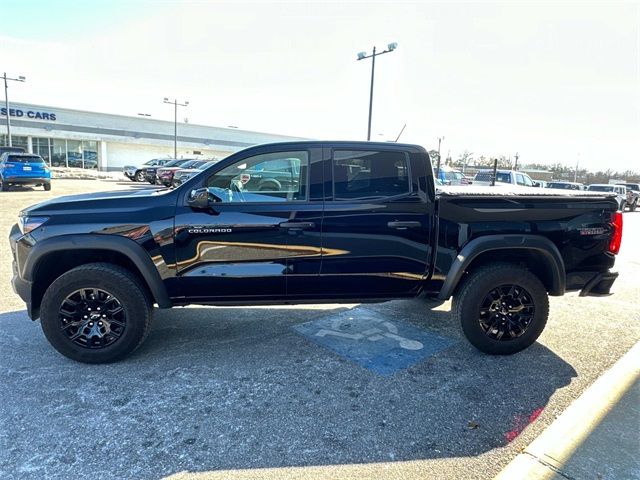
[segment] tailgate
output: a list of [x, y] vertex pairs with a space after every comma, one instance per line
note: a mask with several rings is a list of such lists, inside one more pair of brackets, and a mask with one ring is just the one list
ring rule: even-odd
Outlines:
[[25, 156], [11, 155], [5, 163], [5, 171], [7, 176], [11, 176], [30, 177], [28, 176], [40, 177], [47, 176], [49, 172], [48, 167], [40, 157], [34, 156]]

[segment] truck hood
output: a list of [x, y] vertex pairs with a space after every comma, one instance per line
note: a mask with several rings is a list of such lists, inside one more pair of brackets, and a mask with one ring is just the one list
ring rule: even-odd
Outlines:
[[176, 190], [168, 189], [159, 189], [123, 190], [89, 193], [64, 196], [42, 202], [28, 207], [21, 211], [19, 215], [42, 215], [63, 214], [78, 209], [85, 209], [90, 208], [95, 209], [96, 213], [107, 210], [109, 211], [126, 209], [127, 210], [140, 208], [141, 204], [160, 199], [172, 194]]

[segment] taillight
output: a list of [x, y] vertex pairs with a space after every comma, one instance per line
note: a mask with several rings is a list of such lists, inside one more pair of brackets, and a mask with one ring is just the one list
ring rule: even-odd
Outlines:
[[621, 211], [618, 211], [613, 214], [611, 225], [613, 228], [612, 237], [609, 246], [609, 251], [614, 254], [618, 254], [620, 249], [622, 237], [623, 225], [623, 215]]

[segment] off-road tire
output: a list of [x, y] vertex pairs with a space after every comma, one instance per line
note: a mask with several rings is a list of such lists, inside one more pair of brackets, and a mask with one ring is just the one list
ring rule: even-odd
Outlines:
[[50, 191], [51, 189], [51, 184], [49, 183], [44, 183], [43, 186], [45, 191]]
[[[144, 341], [149, 332], [152, 313], [151, 301], [137, 277], [129, 271], [119, 266], [107, 263], [92, 263], [77, 267], [61, 275], [47, 288], [41, 303], [40, 312], [42, 328], [47, 339], [56, 350], [71, 359], [86, 363], [108, 363], [122, 359], [138, 348]], [[116, 297], [124, 310], [126, 317], [126, 325], [121, 337], [112, 344], [100, 348], [92, 349], [77, 345], [66, 336], [62, 329], [59, 310], [64, 300], [73, 292], [87, 288], [103, 289]]]
[[[526, 269], [514, 264], [502, 263], [481, 267], [470, 273], [454, 296], [452, 308], [452, 314], [460, 323], [465, 336], [472, 345], [482, 352], [494, 355], [504, 355], [513, 354], [527, 348], [535, 342], [544, 329], [547, 321], [549, 310], [548, 294], [544, 286], [538, 277]], [[503, 285], [513, 285], [521, 287], [528, 292], [534, 307], [534, 314], [529, 324], [521, 336], [507, 340], [497, 340], [490, 338], [482, 328], [480, 322], [480, 307], [486, 296], [494, 289]]]

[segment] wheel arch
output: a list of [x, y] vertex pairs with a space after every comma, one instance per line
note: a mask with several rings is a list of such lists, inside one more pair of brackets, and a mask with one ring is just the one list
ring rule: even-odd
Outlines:
[[541, 280], [550, 295], [557, 296], [563, 295], [565, 291], [566, 277], [564, 262], [558, 249], [554, 243], [545, 237], [534, 235], [491, 235], [472, 240], [461, 250], [451, 266], [438, 298], [446, 300], [452, 296], [462, 282], [466, 274], [484, 265], [496, 262], [521, 264], [525, 266]]
[[265, 185], [275, 185], [278, 190], [283, 186], [281, 184], [277, 179], [270, 177], [263, 179], [258, 183], [258, 188], [259, 188]]
[[137, 276], [149, 295], [160, 308], [168, 308], [172, 305], [165, 286], [151, 258], [145, 250], [133, 240], [120, 236], [83, 234], [56, 237], [36, 243], [26, 260], [22, 277], [32, 283], [32, 304], [33, 318], [38, 318], [40, 304], [45, 291], [54, 280], [64, 273], [78, 266], [89, 263], [101, 262], [110, 263], [124, 267]]

